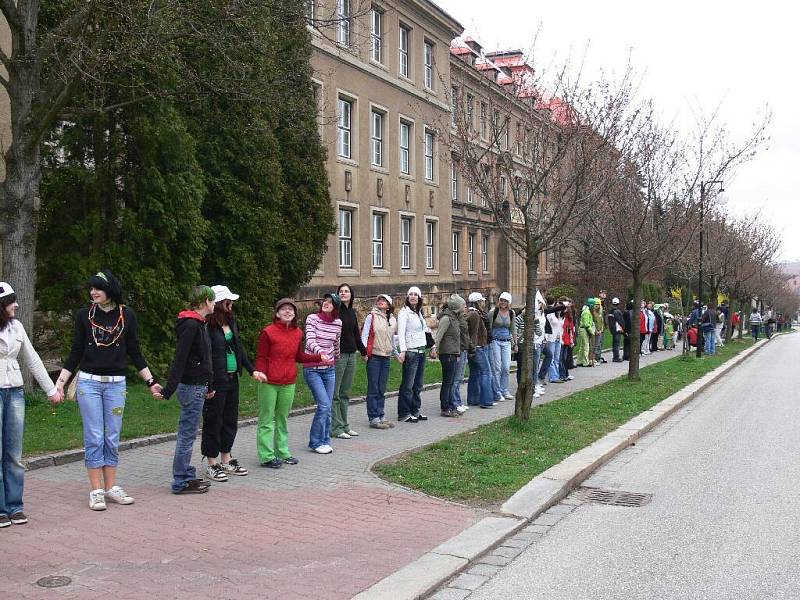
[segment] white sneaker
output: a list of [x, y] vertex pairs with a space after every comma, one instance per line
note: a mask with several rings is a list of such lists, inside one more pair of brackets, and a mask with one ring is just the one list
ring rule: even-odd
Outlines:
[[349, 436], [354, 437], [360, 436], [359, 435], [359, 433], [351, 429], [352, 430], [350, 430], [346, 432]]
[[345, 432], [339, 433], [336, 437], [340, 439], [351, 439], [352, 437], [349, 433]]
[[461, 405], [457, 407], [456, 406], [456, 411], [463, 414], [467, 409], [465, 406]]
[[515, 398], [515, 396], [509, 393], [504, 397], [508, 400], [514, 400]]
[[129, 505], [134, 503], [134, 498], [130, 496], [120, 486], [116, 485], [110, 489], [105, 491], [104, 494], [105, 500], [122, 505]]
[[91, 510], [100, 511], [106, 510], [105, 493], [102, 487], [91, 491], [89, 497], [89, 507]]
[[313, 449], [313, 451], [319, 454], [328, 454], [332, 453], [333, 450], [331, 446], [327, 445], [322, 445], [318, 447]]
[[574, 378], [574, 376], [572, 375], [568, 375], [567, 378], [567, 380], [573, 380]]
[[541, 397], [541, 394], [537, 391], [535, 391], [533, 395], [533, 398], [537, 398]]
[[499, 396], [495, 401], [495, 403], [499, 402], [503, 402], [505, 401], [505, 397], [503, 396]]

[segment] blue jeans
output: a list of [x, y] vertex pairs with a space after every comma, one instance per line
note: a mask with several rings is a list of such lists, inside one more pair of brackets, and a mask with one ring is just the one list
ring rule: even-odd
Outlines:
[[11, 388], [0, 388], [0, 424], [2, 428], [2, 435], [0, 439], [0, 455], [2, 459], [2, 465], [0, 469], [0, 514], [9, 516], [23, 510], [24, 467], [21, 462], [25, 413], [25, 400], [22, 386]]
[[756, 324], [755, 325], [751, 325], [751, 333], [754, 340], [755, 341], [757, 341], [759, 337], [760, 325]]
[[550, 368], [553, 357], [553, 342], [544, 342], [541, 347], [541, 353], [543, 356], [538, 371], [537, 378], [537, 382], [543, 382]]
[[324, 445], [330, 445], [333, 397], [335, 388], [335, 366], [319, 369], [307, 368], [303, 370], [306, 383], [311, 391], [317, 405], [309, 435], [309, 448], [314, 449]]
[[100, 468], [106, 466], [116, 467], [118, 463], [118, 452], [126, 395], [126, 382], [102, 382], [79, 378], [76, 387], [76, 396], [83, 423], [85, 455], [85, 464], [87, 468]]
[[190, 385], [181, 383], [177, 385], [176, 395], [181, 407], [179, 419], [173, 465], [173, 476], [172, 491], [177, 493], [185, 487], [189, 481], [196, 479], [196, 469], [191, 463], [193, 446], [196, 438], [201, 415], [207, 391], [207, 385]]
[[384, 407], [385, 403], [385, 393], [388, 380], [390, 365], [390, 357], [372, 355], [367, 362], [367, 399], [366, 401], [368, 418], [370, 422], [375, 422], [385, 419]]
[[556, 340], [550, 344], [552, 344], [552, 357], [550, 367], [550, 381], [556, 381], [562, 379], [560, 372], [560, 368], [561, 340]]
[[405, 356], [405, 360], [402, 366], [402, 377], [398, 399], [398, 420], [402, 420], [411, 415], [419, 415], [421, 411], [421, 392], [423, 388], [426, 356], [424, 352], [406, 352]]
[[492, 387], [491, 368], [489, 364], [489, 347], [486, 346], [477, 348], [473, 356], [469, 358], [470, 375], [469, 373], [467, 400], [470, 405], [492, 406], [494, 397]]
[[511, 358], [511, 340], [493, 340], [491, 344], [492, 370], [494, 389], [497, 393], [498, 398], [511, 395], [508, 387]]
[[455, 379], [453, 386], [452, 403], [454, 407], [462, 406], [463, 402], [461, 396], [461, 385], [463, 381], [465, 371], [468, 361], [467, 351], [461, 351], [456, 367]]
[[704, 328], [703, 332], [705, 345], [705, 353], [709, 355], [715, 354], [716, 346], [716, 339], [715, 332], [713, 326], [708, 328]]

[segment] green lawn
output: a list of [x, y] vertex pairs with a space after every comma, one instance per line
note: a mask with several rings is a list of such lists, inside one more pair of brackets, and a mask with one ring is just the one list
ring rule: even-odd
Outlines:
[[513, 418], [497, 421], [433, 444], [420, 450], [376, 465], [375, 472], [386, 479], [439, 497], [482, 506], [493, 505], [503, 502], [531, 479], [575, 452], [589, 445], [617, 427], [666, 398], [751, 345], [751, 339], [725, 345], [717, 356], [699, 359], [678, 357], [641, 369], [642, 382], [630, 382], [622, 377], [535, 408], [528, 423], [522, 423]]
[[[53, 408], [40, 391], [27, 398], [24, 452], [26, 456], [82, 447], [82, 427], [81, 421], [76, 402], [66, 402]], [[167, 401], [156, 401], [138, 377], [129, 380], [122, 439], [130, 439], [155, 434], [175, 431], [179, 413], [178, 404], [174, 397]], [[240, 418], [257, 416], [256, 382], [245, 374], [240, 383]], [[315, 404], [298, 366], [298, 376], [294, 407], [303, 407]], [[356, 372], [351, 397], [366, 395], [366, 374], [365, 363], [361, 363]], [[441, 363], [437, 360], [426, 362], [425, 383], [441, 382]], [[387, 390], [392, 391], [399, 389], [401, 377], [401, 364], [392, 360]]]

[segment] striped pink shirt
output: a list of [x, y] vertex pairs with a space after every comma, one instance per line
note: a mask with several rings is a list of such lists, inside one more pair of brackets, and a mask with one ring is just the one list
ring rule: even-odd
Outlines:
[[[340, 353], [340, 341], [342, 325], [341, 320], [337, 318], [332, 321], [325, 321], [317, 314], [311, 314], [306, 319], [305, 328], [306, 352], [314, 354], [326, 354], [333, 360], [337, 359]], [[332, 366], [332, 363], [307, 363], [303, 365], [306, 368], [325, 366]]]

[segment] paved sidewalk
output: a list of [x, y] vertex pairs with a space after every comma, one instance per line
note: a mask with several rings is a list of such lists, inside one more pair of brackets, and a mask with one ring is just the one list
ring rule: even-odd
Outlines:
[[[388, 431], [368, 430], [364, 405], [351, 406], [351, 425], [362, 434], [357, 439], [336, 441], [333, 455], [315, 455], [306, 449], [311, 414], [289, 420], [291, 450], [302, 462], [276, 471], [260, 468], [255, 454], [255, 428], [241, 428], [234, 451], [239, 459], [251, 472], [249, 476], [214, 485], [207, 495], [177, 497], [169, 492], [173, 442], [121, 452], [120, 481], [137, 500], [133, 506], [110, 505], [107, 511], [99, 513], [88, 510], [88, 486], [82, 462], [45, 468], [27, 473], [25, 501], [30, 524], [0, 530], [0, 548], [5, 548], [0, 589], [0, 597], [29, 598], [148, 598], [152, 597], [181, 598], [195, 594], [213, 598], [350, 598], [480, 520], [488, 512], [442, 501], [383, 482], [368, 471], [374, 462], [508, 415], [513, 411], [513, 401], [498, 404], [493, 410], [470, 409], [460, 420], [438, 417], [438, 389], [423, 394], [423, 409], [431, 418], [427, 423], [401, 424]], [[576, 369], [574, 382], [549, 385], [542, 400], [549, 401], [626, 373], [627, 363], [610, 363], [597, 367]], [[68, 586], [48, 591], [36, 585], [36, 580], [49, 575], [65, 575], [73, 580]], [[679, 355], [677, 350], [642, 357], [643, 366]], [[396, 416], [396, 399], [387, 400], [387, 417]], [[200, 465], [199, 441], [195, 447], [195, 465]]]

